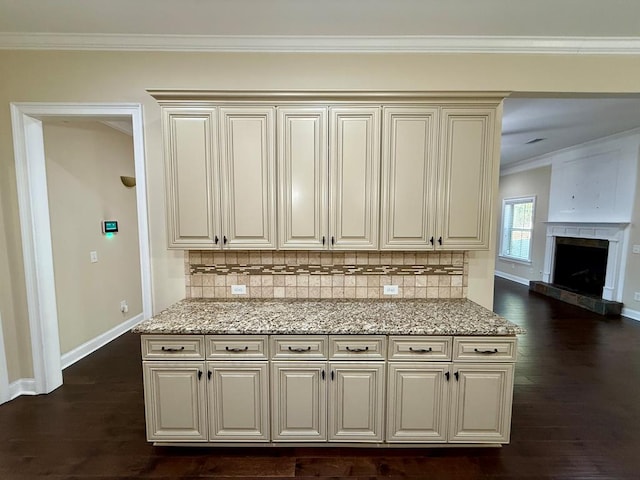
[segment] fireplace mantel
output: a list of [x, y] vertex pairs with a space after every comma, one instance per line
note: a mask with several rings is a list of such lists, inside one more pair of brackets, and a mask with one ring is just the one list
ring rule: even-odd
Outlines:
[[609, 245], [605, 283], [602, 298], [606, 300], [621, 301], [622, 297], [622, 287], [624, 276], [625, 264], [621, 259], [628, 240], [629, 230], [629, 223], [573, 222], [546, 222], [547, 227], [543, 282], [553, 283], [552, 273], [554, 269], [555, 247], [555, 237], [583, 238], [609, 240]]

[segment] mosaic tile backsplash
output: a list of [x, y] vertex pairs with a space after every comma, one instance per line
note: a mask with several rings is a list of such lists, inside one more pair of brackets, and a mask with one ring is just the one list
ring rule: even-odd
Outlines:
[[[295, 252], [249, 251], [218, 252], [202, 251], [185, 251], [186, 298], [430, 298], [467, 298], [468, 261], [465, 252]], [[399, 295], [383, 295], [383, 285], [399, 285]], [[231, 295], [231, 285], [246, 285], [247, 295]]]

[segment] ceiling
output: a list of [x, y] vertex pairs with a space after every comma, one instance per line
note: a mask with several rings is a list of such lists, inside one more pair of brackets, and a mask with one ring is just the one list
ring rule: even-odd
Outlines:
[[309, 35], [372, 36], [419, 35], [518, 36], [637, 37], [640, 33], [640, 3], [636, 0], [537, 0], [533, 1], [499, 0], [169, 0], [0, 0], [0, 32], [7, 32], [205, 35]]
[[[229, 50], [322, 51], [337, 50], [360, 51], [452, 51], [574, 53], [640, 53], [640, 0], [539, 0], [533, 1], [497, 0], [104, 0], [0, 0], [0, 48], [137, 49]], [[501, 163], [503, 168], [554, 151], [594, 139], [640, 127], [640, 98], [510, 98], [505, 101]], [[546, 139], [537, 143], [525, 143], [536, 138]]]

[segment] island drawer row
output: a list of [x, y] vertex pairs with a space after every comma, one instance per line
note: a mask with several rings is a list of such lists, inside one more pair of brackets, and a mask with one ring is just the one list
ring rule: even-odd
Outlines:
[[251, 360], [302, 359], [419, 361], [431, 361], [516, 362], [516, 337], [462, 337], [440, 336], [395, 336], [375, 335], [144, 335], [142, 339], [142, 360], [200, 359], [215, 360]]

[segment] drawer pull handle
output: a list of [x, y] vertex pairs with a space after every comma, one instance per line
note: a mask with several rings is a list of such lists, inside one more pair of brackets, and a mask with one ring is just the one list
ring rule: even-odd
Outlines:
[[242, 348], [238, 348], [226, 346], [225, 349], [226, 351], [231, 352], [237, 353], [238, 352], [244, 352], [248, 351], [249, 348], [250, 347], [246, 346]]
[[185, 350], [185, 346], [181, 346], [180, 348], [168, 347], [162, 346], [161, 349], [162, 351], [167, 352], [178, 352], [183, 351]]
[[347, 351], [357, 353], [365, 352], [369, 350], [369, 347], [367, 346], [363, 348], [352, 348], [348, 346], [346, 348]]
[[482, 354], [494, 354], [498, 353], [498, 349], [496, 348], [495, 348], [492, 350], [482, 350], [482, 351], [475, 347], [474, 352]]
[[433, 351], [432, 347], [430, 347], [427, 349], [414, 349], [413, 347], [409, 347], [409, 350], [414, 353], [428, 353]]
[[306, 352], [311, 350], [311, 346], [305, 347], [307, 348], [302, 347], [296, 348], [289, 346], [288, 349], [289, 351], [299, 353]]

